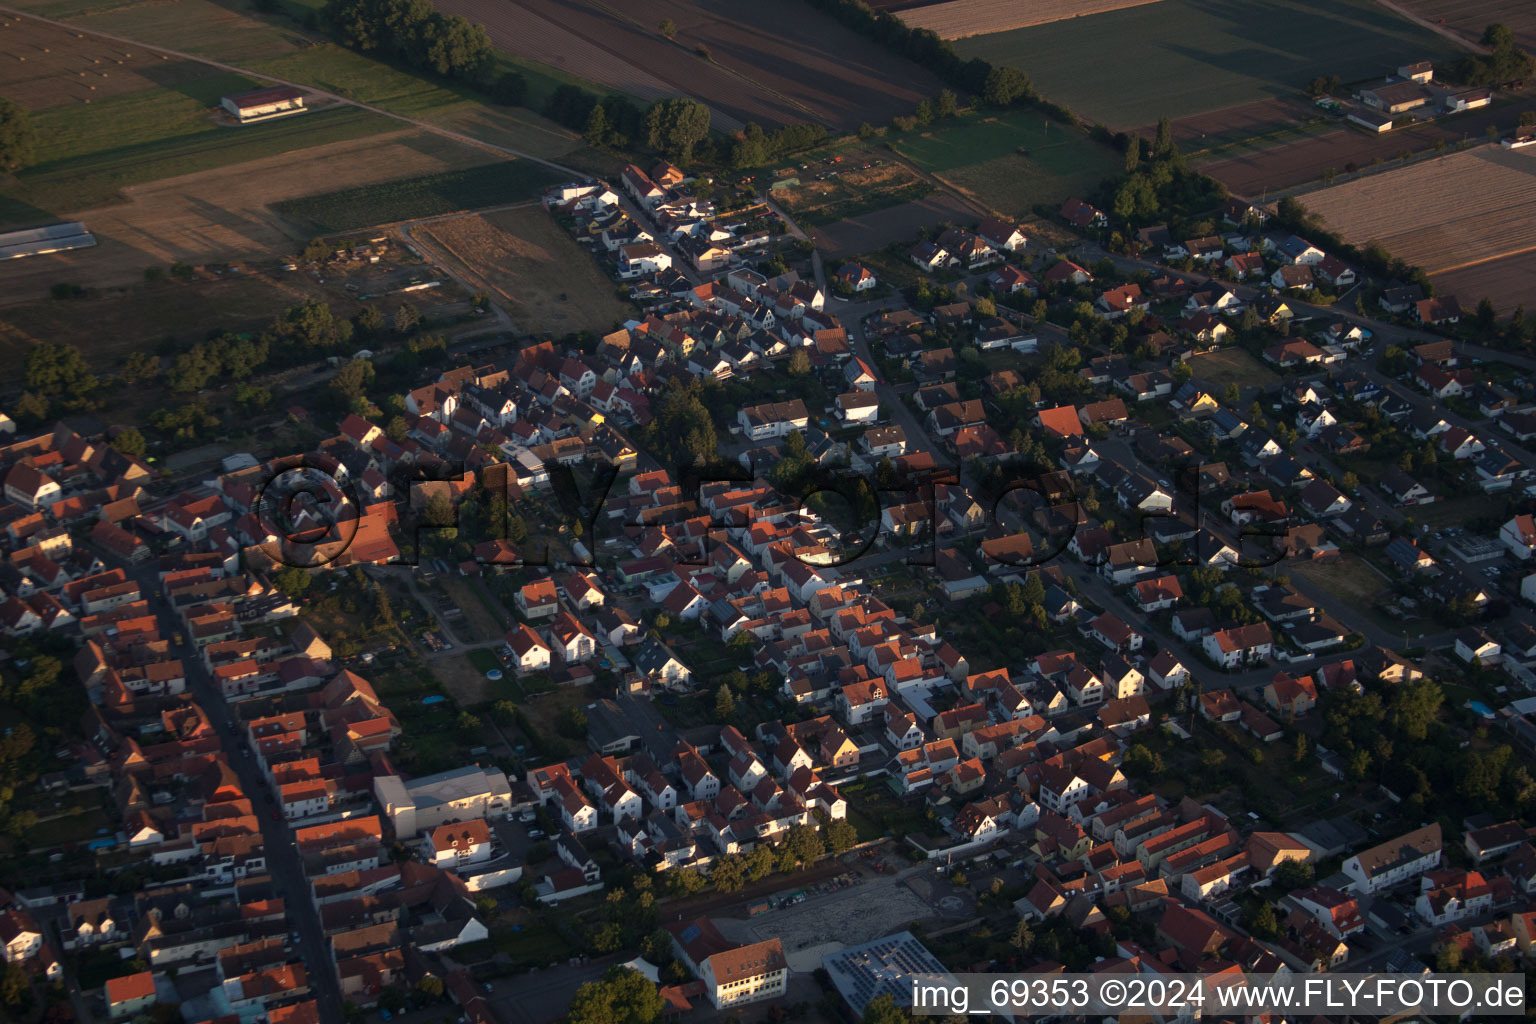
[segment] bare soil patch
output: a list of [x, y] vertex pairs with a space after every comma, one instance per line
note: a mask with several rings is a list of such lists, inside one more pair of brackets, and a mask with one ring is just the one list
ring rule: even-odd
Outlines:
[[1431, 279], [1439, 293], [1456, 295], [1469, 305], [1487, 296], [1501, 316], [1510, 315], [1518, 304], [1530, 306], [1536, 301], [1536, 251], [1530, 251], [1455, 270], [1434, 274]]
[[585, 330], [604, 334], [635, 311], [616, 297], [616, 285], [597, 265], [591, 254], [581, 247], [537, 204], [485, 214], [474, 214], [433, 221], [413, 231], [413, 237], [426, 248], [432, 258], [471, 283], [485, 288], [497, 303], [507, 308], [519, 328], [530, 333], [548, 331], [558, 335]]

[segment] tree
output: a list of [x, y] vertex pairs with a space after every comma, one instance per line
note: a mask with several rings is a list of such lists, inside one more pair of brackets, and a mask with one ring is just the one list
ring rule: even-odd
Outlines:
[[935, 116], [939, 118], [952, 118], [958, 114], [958, 100], [954, 91], [946, 88], [940, 91], [935, 100], [934, 107]]
[[567, 1018], [568, 1024], [650, 1024], [661, 1015], [664, 1005], [657, 986], [633, 969], [622, 966], [611, 967], [598, 981], [584, 983], [572, 998]]
[[985, 101], [995, 106], [1004, 107], [1012, 105], [1020, 99], [1029, 97], [1032, 90], [1029, 78], [1023, 71], [1013, 67], [995, 66], [987, 74], [982, 92]]
[[680, 163], [687, 163], [692, 159], [693, 147], [708, 136], [710, 118], [708, 108], [699, 101], [686, 96], [656, 101], [647, 111], [644, 118], [644, 126], [649, 146]]
[[1481, 299], [1476, 308], [1475, 319], [1476, 326], [1481, 333], [1485, 335], [1491, 334], [1495, 326], [1497, 317], [1496, 310], [1490, 298], [1486, 296]]
[[11, 100], [0, 97], [0, 167], [8, 171], [15, 171], [30, 165], [35, 160], [35, 131], [27, 110]]
[[1143, 152], [1143, 139], [1138, 135], [1133, 135], [1128, 139], [1124, 161], [1124, 169], [1127, 175], [1134, 173], [1141, 164]]
[[285, 594], [294, 599], [301, 598], [309, 588], [312, 582], [312, 575], [303, 568], [296, 566], [285, 566], [273, 573], [272, 580], [273, 584]]
[[0, 1002], [12, 1010], [23, 1010], [29, 1005], [31, 998], [30, 986], [26, 972], [18, 962], [9, 962], [0, 976]]
[[124, 454], [142, 459], [147, 452], [147, 444], [141, 432], [135, 427], [128, 427], [111, 440], [111, 446], [116, 450]]
[[801, 864], [808, 865], [825, 852], [825, 846], [819, 833], [814, 827], [807, 825], [796, 825], [791, 827], [784, 844], [785, 848]]
[[804, 348], [797, 348], [791, 355], [787, 365], [788, 372], [795, 376], [804, 376], [810, 372], [811, 366], [809, 356]]
[[1273, 886], [1283, 892], [1290, 892], [1308, 885], [1312, 882], [1314, 875], [1313, 869], [1303, 861], [1295, 860], [1285, 860], [1276, 866], [1273, 875]]
[[606, 112], [601, 104], [596, 104], [589, 115], [583, 130], [583, 136], [588, 145], [595, 147], [600, 147], [606, 144], [611, 133]]
[[664, 37], [670, 40], [675, 38], [677, 30], [675, 22], [671, 19], [662, 19], [658, 25], [658, 32]]
[[1273, 937], [1278, 931], [1278, 920], [1273, 905], [1267, 902], [1262, 902], [1245, 917], [1245, 923], [1249, 931], [1255, 935], [1264, 938]]
[[397, 1013], [404, 1008], [406, 1002], [405, 995], [398, 988], [391, 986], [385, 988], [381, 991], [377, 1000], [377, 1005], [382, 1009]]
[[735, 699], [729, 686], [723, 685], [717, 691], [714, 707], [715, 716], [718, 721], [727, 723], [731, 721], [735, 714]]
[[393, 324], [395, 331], [403, 335], [411, 332], [417, 328], [421, 321], [421, 316], [415, 306], [407, 302], [402, 304], [397, 310], [393, 319]]
[[343, 404], [346, 405], [363, 396], [367, 387], [372, 383], [375, 377], [375, 369], [368, 359], [353, 359], [340, 366], [329, 383], [330, 390], [341, 399]]
[[862, 1024], [910, 1024], [911, 1015], [902, 1008], [891, 994], [887, 993], [878, 996], [868, 1002], [861, 1020]]
[[740, 856], [728, 855], [722, 857], [715, 862], [710, 871], [709, 880], [718, 891], [726, 893], [737, 891], [745, 884], [746, 877], [745, 866]]
[[1160, 159], [1172, 156], [1176, 150], [1172, 135], [1171, 120], [1165, 115], [1158, 122], [1153, 149], [1153, 157]]
[[849, 849], [857, 843], [857, 832], [853, 825], [845, 819], [834, 819], [825, 826], [825, 838], [827, 846], [833, 853], [842, 853]]
[[422, 977], [416, 984], [416, 990], [421, 996], [434, 1000], [439, 999], [444, 995], [445, 985], [441, 978], [431, 973]]
[[98, 388], [99, 382], [90, 369], [80, 350], [72, 345], [46, 341], [36, 346], [28, 353], [25, 371], [25, 383], [28, 391], [46, 398], [59, 398], [70, 404], [83, 402]]

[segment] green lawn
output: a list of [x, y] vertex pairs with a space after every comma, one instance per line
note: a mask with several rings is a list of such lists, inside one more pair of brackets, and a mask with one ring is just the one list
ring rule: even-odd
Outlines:
[[1071, 195], [1084, 193], [1118, 172], [1123, 162], [1117, 154], [1089, 137], [1085, 132], [1056, 123], [1037, 111], [1015, 111], [1000, 115], [968, 116], [895, 139], [891, 145], [916, 165], [971, 194], [987, 205], [1009, 214], [1020, 214], [1039, 202], [1055, 205]]
[[330, 234], [380, 224], [520, 201], [535, 196], [540, 189], [556, 180], [558, 175], [541, 165], [520, 161], [507, 161], [358, 187], [277, 203], [274, 208], [288, 218], [307, 224], [316, 234]]
[[1163, 0], [1157, 3], [956, 41], [960, 55], [1024, 68], [1041, 94], [1087, 117], [1119, 129], [1147, 126], [1162, 116], [1181, 117], [1298, 92], [1316, 75], [1334, 74], [1349, 82], [1381, 75], [1406, 62], [1447, 57], [1457, 51], [1447, 40], [1416, 26], [1369, 0], [1277, 0], [1262, 4], [1244, 0]]

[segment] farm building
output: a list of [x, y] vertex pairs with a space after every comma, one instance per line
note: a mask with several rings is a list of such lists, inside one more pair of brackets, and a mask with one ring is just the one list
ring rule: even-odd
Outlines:
[[0, 234], [0, 259], [11, 259], [67, 251], [94, 246], [97, 242], [82, 222], [65, 222], [44, 227], [17, 230]]
[[1391, 117], [1368, 111], [1350, 112], [1347, 119], [1351, 122], [1377, 134], [1384, 133], [1392, 129], [1394, 123]]
[[1403, 79], [1421, 84], [1428, 84], [1433, 78], [1433, 65], [1431, 61], [1422, 61], [1401, 66], [1397, 70], [1397, 75]]
[[1493, 91], [1487, 88], [1473, 88], [1461, 90], [1443, 90], [1439, 96], [1439, 104], [1442, 110], [1448, 113], [1454, 113], [1476, 109], [1492, 105]]
[[244, 123], [305, 112], [303, 92], [290, 87], [272, 87], [223, 97], [221, 107]]
[[1363, 90], [1360, 95], [1362, 101], [1368, 106], [1394, 114], [1402, 112], [1425, 105], [1428, 101], [1425, 90], [1414, 81], [1390, 83]]

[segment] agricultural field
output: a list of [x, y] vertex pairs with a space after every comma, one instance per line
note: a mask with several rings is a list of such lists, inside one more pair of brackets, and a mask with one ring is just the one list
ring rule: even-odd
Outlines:
[[1525, 0], [1397, 0], [1398, 5], [1410, 13], [1472, 42], [1478, 42], [1488, 24], [1503, 23], [1512, 29], [1519, 45], [1529, 51], [1536, 51], [1536, 6]]
[[[454, 86], [432, 83], [301, 32], [228, 9], [214, 0], [133, 0], [117, 3], [101, 0], [24, 0], [19, 6], [42, 16], [67, 21], [83, 31], [103, 32], [238, 66], [242, 69], [323, 90], [398, 114], [419, 118], [542, 158], [554, 158], [582, 146], [576, 135], [529, 111], [492, 105]], [[531, 66], [515, 65], [529, 80], [531, 93], [540, 98], [555, 86], [551, 76]], [[318, 9], [319, 3], [299, 5]]]
[[[1298, 196], [1302, 205], [1345, 239], [1358, 244], [1377, 241], [1395, 256], [1438, 275], [1536, 249], [1530, 226], [1536, 222], [1536, 160], [1521, 152], [1487, 145], [1362, 178]], [[1474, 304], [1482, 295], [1476, 289], [1459, 297]]]
[[1152, 3], [1160, 0], [1057, 0], [1036, 4], [1022, 4], [1014, 0], [949, 0], [905, 9], [900, 14], [901, 20], [914, 29], [928, 29], [949, 40], [1012, 30]]
[[[1342, 120], [1294, 138], [1257, 137], [1245, 143], [1225, 145], [1203, 156], [1198, 154], [1198, 144], [1187, 140], [1185, 149], [1196, 153], [1194, 160], [1199, 170], [1221, 181], [1235, 195], [1256, 198], [1318, 182], [1328, 171], [1342, 177], [1369, 167], [1432, 150], [1438, 144], [1457, 145], [1466, 140], [1481, 140], [1490, 126], [1501, 132], [1509, 132], [1515, 119], [1508, 107], [1496, 106], [1400, 128], [1377, 136], [1347, 125]], [[1180, 135], [1180, 123], [1175, 122], [1175, 134]], [[1235, 108], [1234, 114], [1250, 108]], [[1208, 123], [1207, 117], [1195, 120]]]
[[915, 242], [918, 229], [948, 222], [963, 224], [977, 221], [978, 215], [957, 198], [946, 193], [938, 193], [925, 198], [846, 218], [823, 226], [810, 229], [809, 234], [820, 250], [831, 258], [843, 258], [880, 249], [896, 241]]
[[558, 178], [550, 169], [525, 161], [501, 161], [406, 178], [398, 178], [276, 203], [274, 208], [311, 236], [332, 234], [401, 221], [440, 216], [483, 207], [526, 201]]
[[1528, 305], [1536, 295], [1536, 249], [1522, 253], [1435, 274], [1430, 277], [1439, 294], [1458, 295], [1470, 303], [1488, 297], [1501, 316], [1507, 316], [1519, 305]]
[[[281, 214], [282, 203], [339, 181], [371, 183], [405, 173], [438, 175], [482, 163], [488, 155], [475, 148], [447, 143], [414, 129], [307, 147], [277, 156], [257, 156], [239, 163], [123, 186], [119, 194], [105, 190], [122, 179], [102, 176], [95, 208], [79, 209], [60, 203], [43, 207], [59, 215], [83, 218], [99, 240], [96, 248], [18, 261], [8, 272], [9, 292], [15, 298], [41, 294], [61, 280], [96, 287], [123, 287], [142, 281], [145, 268], [179, 262], [191, 265], [289, 257], [317, 232], [313, 225]], [[67, 199], [71, 176], [62, 168], [48, 184]], [[174, 174], [174, 165], [121, 163], [129, 173], [158, 168], [164, 175]], [[36, 223], [45, 216], [13, 207], [6, 220]], [[317, 113], [262, 125], [262, 129], [296, 125], [321, 115]], [[198, 153], [188, 153], [187, 164], [195, 168]], [[29, 194], [42, 206], [39, 189]], [[29, 171], [22, 181], [37, 181]], [[83, 173], [76, 181], [91, 182]]]
[[893, 148], [918, 166], [990, 209], [1015, 217], [1039, 203], [1055, 206], [1070, 196], [1085, 193], [1121, 170], [1120, 157], [1082, 132], [1052, 121], [1037, 112], [1020, 111], [1003, 115], [967, 118], [893, 140]]
[[829, 224], [845, 218], [924, 198], [937, 190], [933, 184], [904, 163], [882, 158], [874, 154], [849, 154], [842, 157], [843, 169], [829, 172], [829, 176], [818, 180], [801, 171], [802, 184], [774, 190], [772, 197], [804, 228]]
[[961, 55], [1024, 68], [1041, 94], [1111, 128], [1128, 129], [1154, 123], [1162, 116], [1177, 118], [1296, 93], [1318, 74], [1335, 74], [1347, 82], [1386, 73], [1408, 60], [1440, 59], [1457, 52], [1454, 43], [1367, 0], [1343, 0], [1326, 6], [1303, 0], [1255, 4], [1239, 0], [1163, 0], [1157, 3], [960, 40], [956, 46]]
[[496, 302], [508, 311], [520, 330], [527, 333], [551, 332], [557, 335], [585, 330], [604, 334], [636, 311], [616, 297], [616, 284], [598, 267], [591, 254], [578, 245], [539, 205], [530, 205], [491, 213], [444, 219], [416, 228], [412, 236], [435, 259], [466, 280], [487, 290]]
[[[437, 0], [438, 8], [483, 23], [498, 48], [645, 100], [689, 94], [709, 104], [714, 128], [731, 132], [751, 120], [768, 127], [794, 122], [816, 121], [852, 129], [862, 120], [881, 121], [911, 109], [920, 98], [937, 92], [941, 85], [934, 77], [793, 0], [771, 5], [740, 5], [721, 0], [616, 0], [605, 4], [589, 0], [516, 0], [493, 4], [486, 0]], [[655, 27], [665, 17], [677, 24], [675, 39], [665, 39]]]

